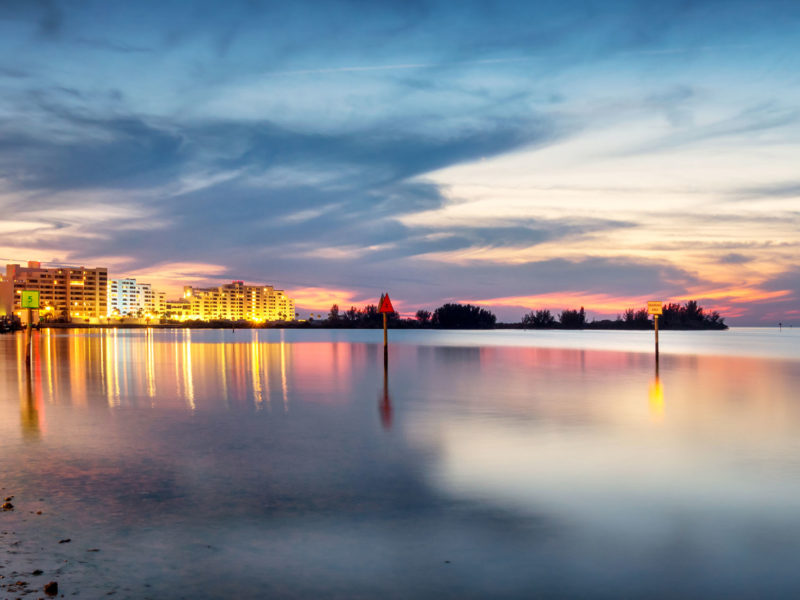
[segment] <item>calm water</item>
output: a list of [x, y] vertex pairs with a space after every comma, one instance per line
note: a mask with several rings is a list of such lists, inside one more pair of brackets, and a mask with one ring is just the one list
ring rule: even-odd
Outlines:
[[659, 379], [655, 378], [651, 332], [393, 332], [388, 381], [384, 380], [380, 331], [46, 331], [35, 335], [32, 375], [25, 375], [23, 336], [0, 335], [0, 452], [3, 495], [14, 494], [14, 512], [0, 512], [0, 575], [38, 587], [55, 578], [66, 597], [195, 598], [240, 597], [442, 598], [497, 597], [740, 597], [797, 596], [800, 584], [800, 330], [737, 329], [726, 332], [663, 333]]

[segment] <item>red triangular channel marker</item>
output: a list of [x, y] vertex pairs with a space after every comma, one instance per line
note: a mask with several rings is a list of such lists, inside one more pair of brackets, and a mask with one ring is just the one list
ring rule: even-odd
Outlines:
[[395, 312], [388, 294], [389, 293], [385, 293], [382, 297], [378, 311], [381, 313], [391, 313]]

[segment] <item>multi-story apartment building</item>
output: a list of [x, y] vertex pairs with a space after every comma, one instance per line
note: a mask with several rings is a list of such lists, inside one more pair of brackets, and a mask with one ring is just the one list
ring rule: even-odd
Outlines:
[[155, 316], [162, 316], [166, 311], [166, 293], [161, 291], [153, 290], [149, 288], [145, 290], [144, 299], [146, 313]]
[[166, 311], [166, 294], [152, 289], [151, 285], [147, 283], [137, 283], [136, 279], [128, 278], [112, 279], [108, 281], [108, 316], [162, 316]]
[[183, 299], [173, 301], [166, 301], [165, 315], [170, 319], [181, 320], [188, 320], [191, 316], [191, 303]]
[[138, 294], [136, 280], [124, 278], [122, 279], [112, 279], [108, 280], [108, 316], [115, 315], [124, 316], [130, 314], [135, 314], [138, 306]]
[[241, 281], [234, 282], [213, 288], [197, 288], [190, 286], [184, 286], [184, 303], [188, 305], [188, 309], [184, 308], [184, 318], [205, 320], [220, 319], [257, 321], [295, 320], [294, 301], [286, 296], [284, 291], [275, 289], [271, 286], [250, 286]]
[[88, 269], [84, 267], [42, 267], [39, 262], [29, 261], [26, 268], [14, 263], [6, 266], [6, 273], [0, 282], [0, 314], [17, 314], [24, 322], [27, 318], [27, 309], [20, 308], [20, 299], [22, 290], [39, 290], [41, 309], [33, 314], [34, 322], [44, 318], [65, 319], [75, 322], [98, 322], [107, 315], [107, 268]]

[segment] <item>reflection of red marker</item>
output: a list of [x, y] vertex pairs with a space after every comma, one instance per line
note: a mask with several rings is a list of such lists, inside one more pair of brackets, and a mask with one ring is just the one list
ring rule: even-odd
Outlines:
[[379, 406], [382, 424], [385, 429], [391, 429], [392, 421], [392, 410], [391, 401], [388, 395], [385, 395], [382, 400]]
[[387, 430], [391, 428], [392, 422], [392, 408], [388, 388], [388, 376], [386, 371], [384, 371], [384, 387], [382, 397], [379, 397], [379, 410], [383, 427]]

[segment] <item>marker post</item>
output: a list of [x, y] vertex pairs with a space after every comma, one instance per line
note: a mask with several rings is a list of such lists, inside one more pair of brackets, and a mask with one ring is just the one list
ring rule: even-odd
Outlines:
[[663, 306], [661, 301], [648, 301], [648, 308], [647, 306], [648, 313], [654, 316], [655, 347], [655, 354], [656, 374], [658, 377], [659, 363], [659, 336], [658, 321], [659, 315], [663, 314]]
[[38, 310], [40, 307], [40, 295], [38, 290], [26, 290], [21, 292], [20, 304], [21, 308], [27, 309], [27, 324], [26, 331], [27, 335], [26, 344], [26, 369], [30, 372], [31, 366], [32, 325], [34, 309]]
[[388, 294], [386, 293], [381, 295], [378, 311], [383, 315], [383, 325], [384, 357], [384, 370], [388, 369], [388, 314], [395, 312]]
[[655, 344], [655, 357], [657, 368], [659, 361], [659, 336], [658, 323], [659, 315], [655, 314], [654, 317], [654, 322]]

